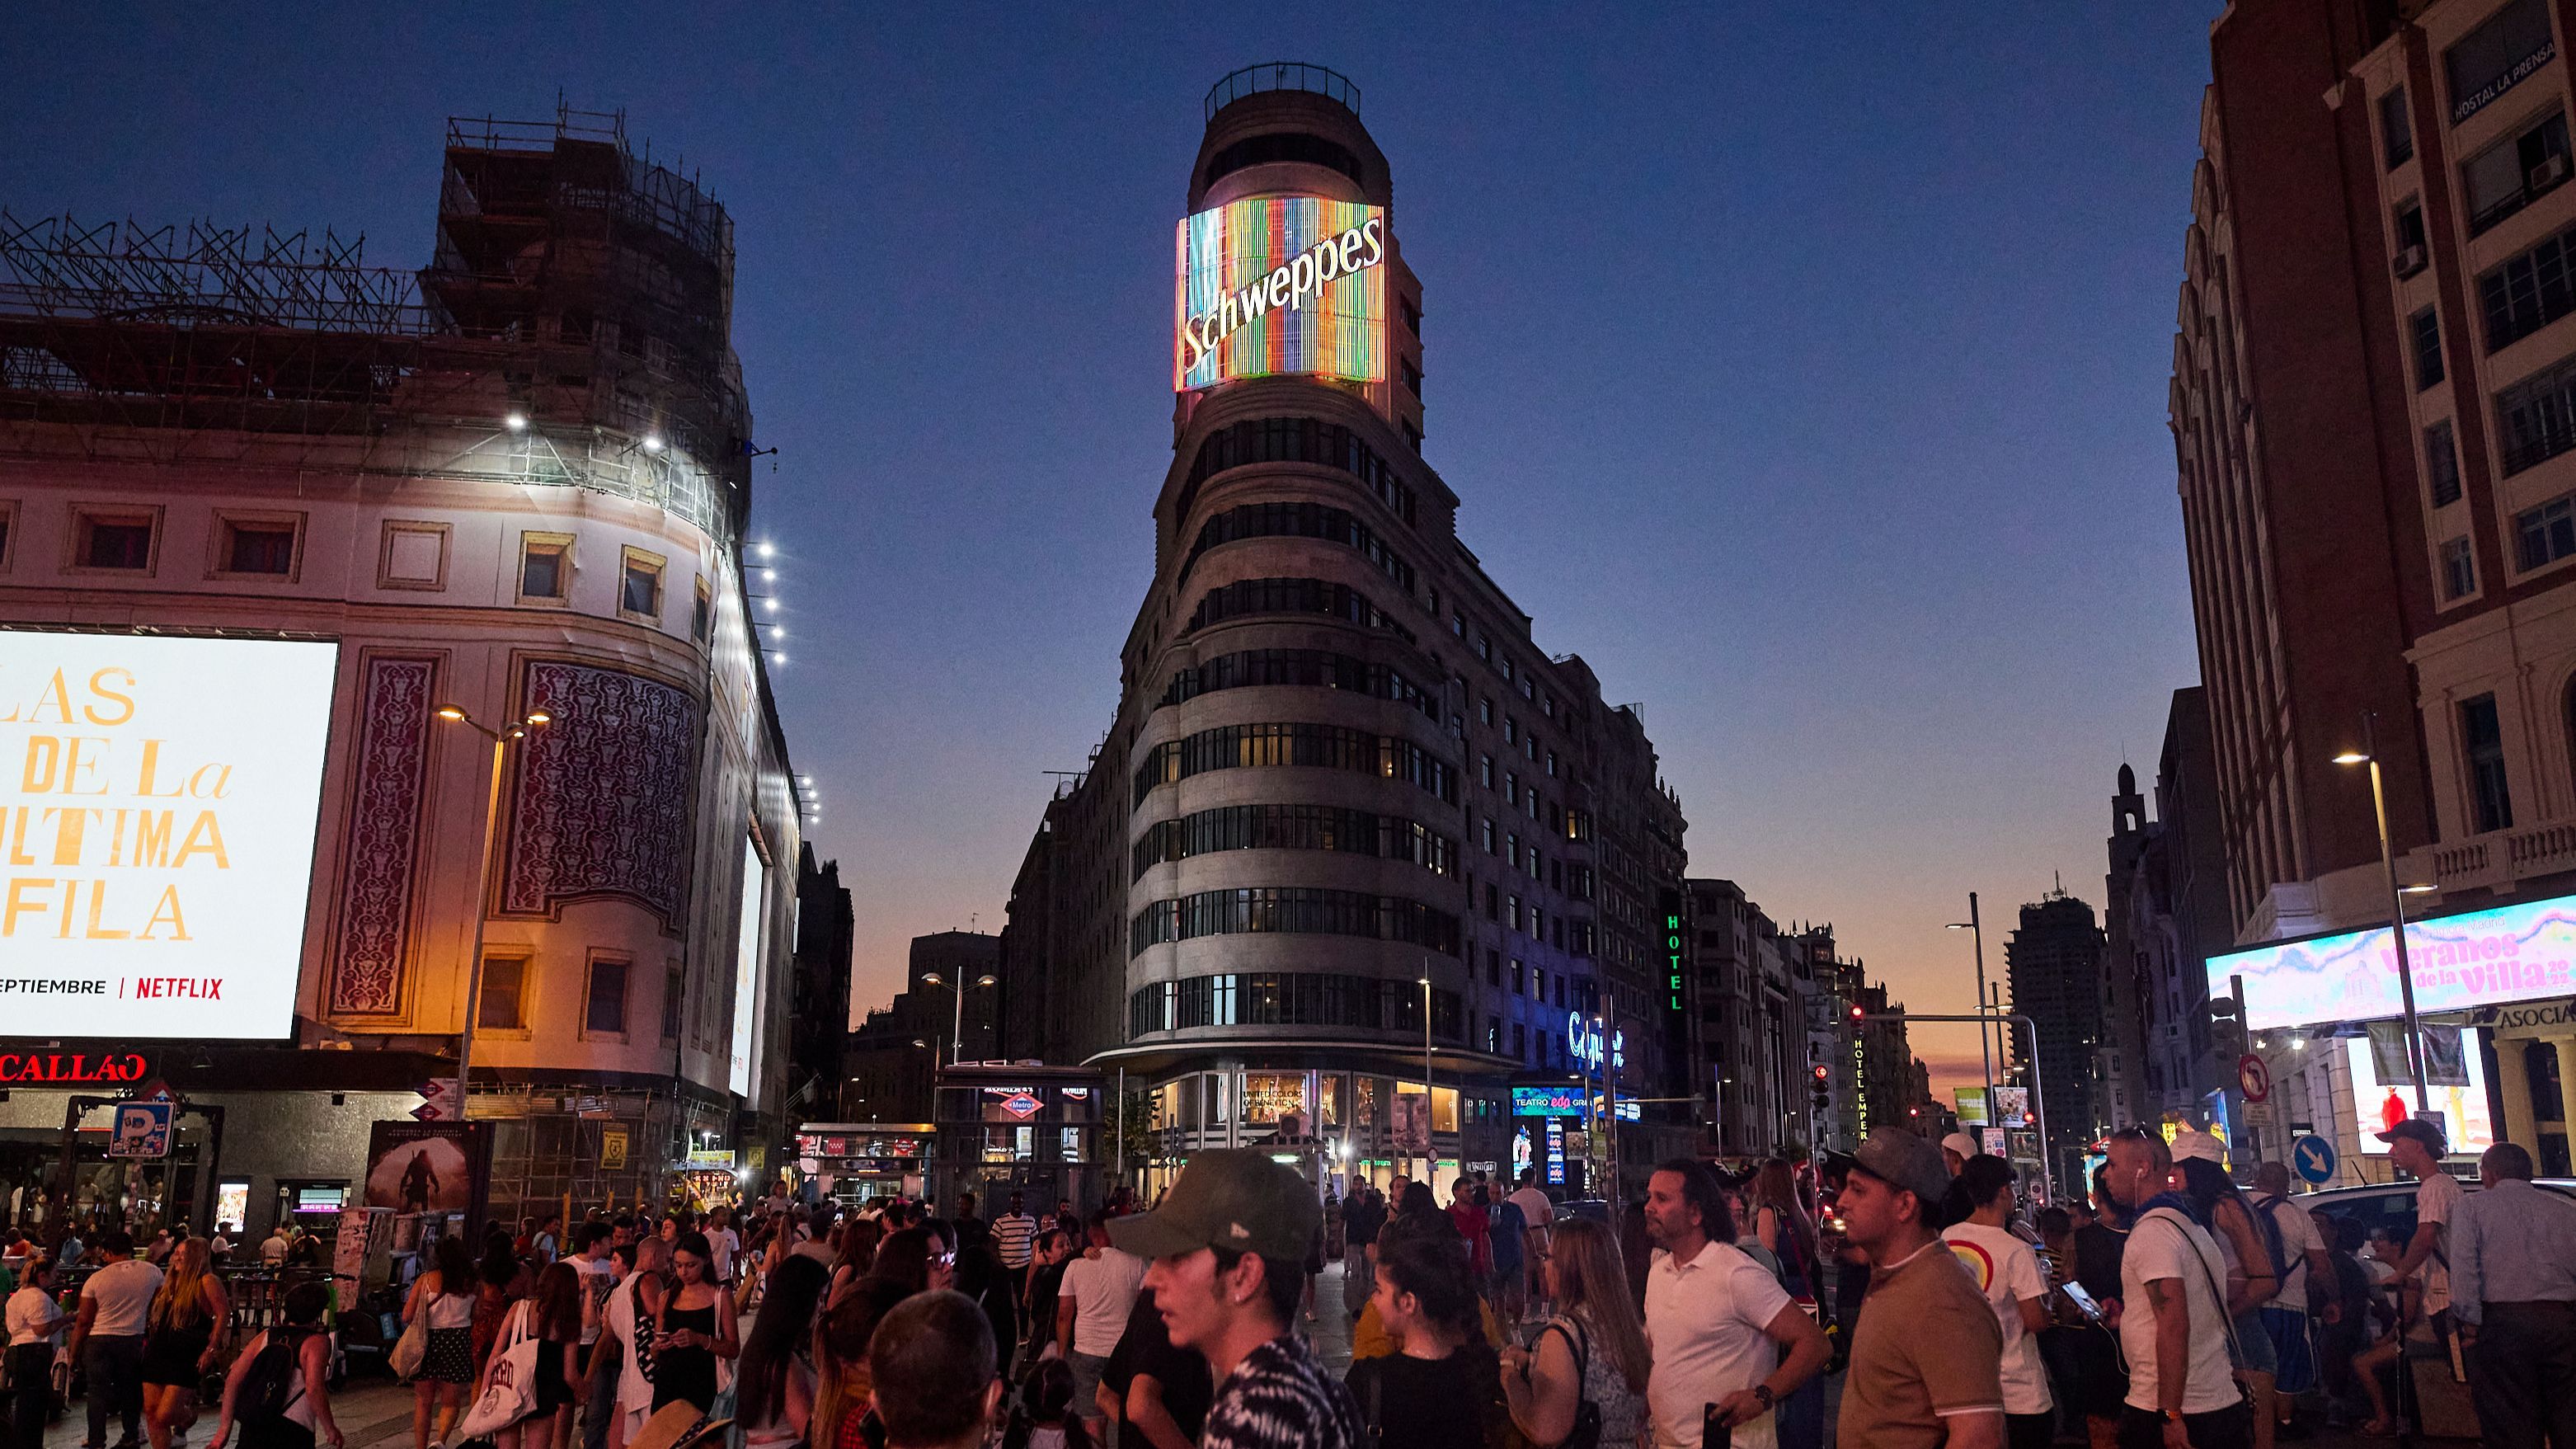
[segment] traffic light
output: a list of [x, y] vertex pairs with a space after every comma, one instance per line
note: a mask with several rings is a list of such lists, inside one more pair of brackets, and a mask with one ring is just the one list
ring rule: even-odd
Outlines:
[[1811, 1096], [1813, 1108], [1820, 1113], [1829, 1110], [1831, 1104], [1829, 1090], [1829, 1068], [1820, 1064], [1811, 1068], [1813, 1078]]
[[1861, 1021], [1865, 1014], [1863, 1007], [1856, 1004], [1849, 1008], [1849, 1016], [1852, 1021], [1857, 1022]]

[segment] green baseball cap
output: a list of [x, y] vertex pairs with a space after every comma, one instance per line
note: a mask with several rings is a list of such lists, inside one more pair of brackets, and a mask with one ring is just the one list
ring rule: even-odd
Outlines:
[[1321, 1208], [1310, 1185], [1292, 1169], [1253, 1149], [1220, 1149], [1194, 1153], [1156, 1210], [1112, 1220], [1108, 1226], [1113, 1245], [1121, 1250], [1148, 1259], [1170, 1257], [1209, 1248], [1257, 1254], [1267, 1262], [1304, 1260], [1321, 1221]]

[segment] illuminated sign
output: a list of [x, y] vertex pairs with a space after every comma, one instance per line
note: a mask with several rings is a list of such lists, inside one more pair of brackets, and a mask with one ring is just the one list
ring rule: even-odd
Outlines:
[[[2392, 1051], [2373, 1052], [2373, 1041], [2356, 1038], [2343, 1041], [2353, 1087], [2351, 1099], [2360, 1152], [2382, 1156], [2390, 1150], [2375, 1135], [2415, 1115], [2410, 1074], [2405, 1070], [2402, 1044]], [[2495, 1142], [2481, 1052], [2471, 1048], [2445, 1063], [2434, 1050], [2426, 1054], [2438, 1065], [2465, 1066], [2448, 1085], [2438, 1080], [2443, 1073], [2429, 1072], [2428, 1097], [2432, 1110], [2441, 1113], [2449, 1154], [2476, 1156]]]
[[1516, 1117], [1575, 1117], [1583, 1115], [1585, 1110], [1585, 1093], [1578, 1087], [1515, 1087], [1511, 1088], [1512, 1100], [1512, 1115]]
[[999, 1104], [1004, 1110], [1021, 1119], [1027, 1119], [1039, 1111], [1042, 1105], [1039, 1099], [1023, 1091], [1006, 1098]]
[[1667, 936], [1665, 945], [1669, 978], [1670, 1009], [1677, 1012], [1682, 1009], [1683, 976], [1682, 971], [1683, 938], [1681, 917], [1677, 914], [1667, 914], [1665, 924]]
[[1385, 280], [1386, 216], [1382, 208], [1309, 196], [1274, 196], [1243, 199], [1192, 215], [1179, 224], [1177, 237], [1174, 387], [1179, 392], [1235, 379], [1290, 374], [1315, 374], [1352, 381], [1379, 381], [1386, 376]]
[[1550, 1116], [1543, 1123], [1547, 1182], [1562, 1186], [1566, 1181], [1566, 1157], [1563, 1118]]
[[[2407, 923], [2406, 946], [2418, 1013], [2448, 1012], [2567, 995], [2576, 989], [2576, 895], [2520, 903]], [[2402, 1015], [2393, 936], [2386, 927], [2261, 946], [2208, 959], [2212, 997], [2228, 995], [2231, 977], [2243, 977], [2247, 1028], [2257, 1030], [2317, 1022], [2372, 1020]]]
[[0, 1034], [37, 1039], [278, 1039], [291, 1034], [338, 651], [326, 642], [0, 631]]
[[75, 1053], [22, 1053], [0, 1052], [0, 1086], [25, 1085], [113, 1085], [140, 1082], [150, 1074], [147, 1059], [140, 1053], [111, 1052], [96, 1054]]
[[[1567, 1033], [1568, 1049], [1580, 1062], [1596, 1070], [1600, 1067], [1602, 1052], [1601, 1030], [1591, 1025], [1579, 1012], [1569, 1012]], [[1613, 1033], [1610, 1039], [1611, 1059], [1614, 1069], [1624, 1071], [1624, 1032]]]
[[729, 1091], [745, 1097], [752, 1095], [757, 1039], [756, 1031], [767, 868], [753, 842], [747, 837], [744, 844], [744, 860], [738, 922], [736, 973], [728, 1075]]

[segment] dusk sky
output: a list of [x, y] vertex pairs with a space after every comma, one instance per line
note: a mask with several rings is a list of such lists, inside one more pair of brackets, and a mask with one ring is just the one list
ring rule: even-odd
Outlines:
[[[1735, 879], [1782, 922], [1823, 921], [1918, 1011], [1971, 1006], [1965, 893], [1983, 893], [1995, 971], [2017, 906], [2063, 883], [2099, 908], [2113, 775], [2124, 756], [2151, 778], [2171, 690], [2197, 678], [2165, 395], [2214, 0], [2126, 5], [1729, 4], [1690, 7], [798, 7], [256, 7], [231, 13], [43, 5], [15, 16], [0, 202], [21, 218], [212, 220], [365, 233], [371, 263], [414, 269], [430, 259], [444, 116], [624, 108], [631, 138], [696, 170], [737, 222], [735, 337], [759, 430], [753, 536], [778, 543], [790, 661], [777, 675], [794, 757], [827, 802], [816, 845], [856, 891], [860, 1009], [899, 990], [907, 939], [951, 926], [992, 930], [1056, 770], [1080, 770], [1116, 707], [1117, 655], [1152, 568], [1151, 506], [1170, 461], [1171, 242], [1212, 81], [1254, 60], [1308, 59], [1347, 73], [1395, 176], [1394, 228], [1424, 288], [1429, 461], [1461, 497], [1460, 532], [1555, 653], [1579, 652], [1644, 718], [1687, 814], [1691, 873]], [[1974, 1032], [1918, 1027], [1914, 1044], [1946, 1086], [1976, 1077]]]

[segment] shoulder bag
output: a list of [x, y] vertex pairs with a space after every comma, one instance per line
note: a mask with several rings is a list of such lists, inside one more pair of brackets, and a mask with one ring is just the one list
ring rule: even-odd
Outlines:
[[1568, 1332], [1563, 1323], [1550, 1323], [1541, 1333], [1556, 1332], [1565, 1337], [1575, 1357], [1578, 1400], [1570, 1432], [1549, 1449], [1599, 1449], [1603, 1424], [1601, 1407], [1588, 1396], [1588, 1335], [1577, 1322], [1574, 1332]]
[[484, 1438], [525, 1418], [537, 1408], [537, 1360], [542, 1345], [531, 1329], [532, 1304], [524, 1299], [513, 1308], [505, 1343], [495, 1351], [485, 1372], [484, 1387], [459, 1424], [456, 1436], [461, 1439]]

